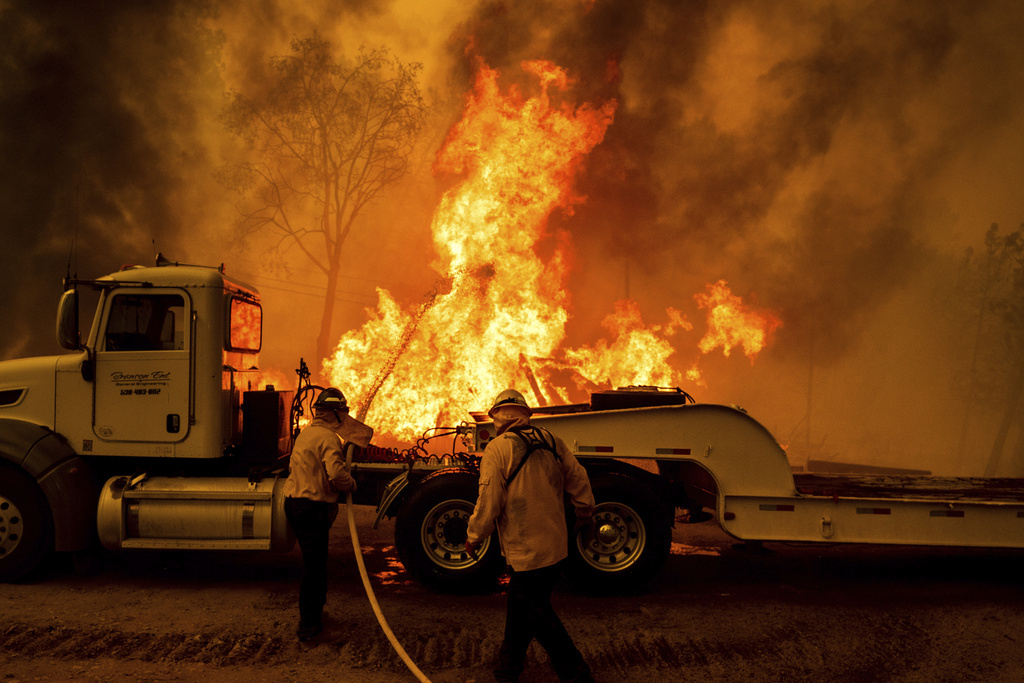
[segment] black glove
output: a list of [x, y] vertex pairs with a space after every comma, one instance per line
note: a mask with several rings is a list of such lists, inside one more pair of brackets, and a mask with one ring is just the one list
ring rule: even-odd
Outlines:
[[577, 516], [574, 528], [574, 535], [581, 535], [585, 541], [589, 541], [593, 534], [594, 524], [593, 517], [581, 517]]

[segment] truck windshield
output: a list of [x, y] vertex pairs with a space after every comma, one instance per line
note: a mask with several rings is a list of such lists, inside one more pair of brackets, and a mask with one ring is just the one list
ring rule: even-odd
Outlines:
[[184, 350], [185, 328], [185, 306], [183, 296], [174, 294], [116, 294], [112, 300], [104, 338], [105, 350], [110, 351], [167, 350]]
[[230, 303], [230, 326], [228, 344], [230, 350], [253, 352], [257, 352], [261, 349], [262, 333], [261, 329], [262, 311], [258, 304], [233, 296]]

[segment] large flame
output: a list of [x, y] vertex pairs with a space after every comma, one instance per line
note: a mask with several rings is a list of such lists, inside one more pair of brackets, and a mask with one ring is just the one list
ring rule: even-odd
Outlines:
[[376, 400], [369, 419], [379, 431], [409, 440], [432, 425], [458, 423], [502, 389], [512, 385], [529, 387], [527, 358], [551, 358], [563, 340], [567, 320], [564, 253], [559, 245], [545, 262], [537, 256], [535, 247], [545, 235], [546, 220], [555, 209], [570, 209], [576, 200], [571, 191], [572, 178], [583, 156], [600, 142], [613, 117], [615, 105], [552, 106], [550, 91], [564, 91], [571, 84], [565, 71], [545, 61], [524, 63], [523, 68], [540, 81], [540, 94], [526, 99], [515, 89], [504, 95], [498, 89], [498, 72], [481, 64], [463, 119], [453, 128], [437, 158], [436, 172], [462, 174], [463, 180], [443, 197], [432, 224], [439, 271], [448, 274], [439, 290], [419, 309], [406, 314], [387, 292], [379, 289], [380, 304], [364, 327], [343, 336], [332, 359], [324, 363], [333, 384], [351, 388], [366, 410], [366, 402]]
[[[362, 327], [345, 334], [324, 366], [330, 381], [355, 398], [361, 415], [382, 434], [409, 441], [432, 426], [459, 424], [472, 411], [486, 409], [491, 398], [505, 388], [516, 387], [536, 405], [568, 401], [574, 384], [576, 391], [634, 384], [674, 386], [683, 378], [699, 383], [700, 372], [696, 365], [680, 376], [668, 361], [674, 350], [668, 340], [676, 331], [693, 329], [679, 311], [669, 308], [665, 325], [645, 326], [635, 302], [621, 301], [603, 323], [615, 339], [576, 349], [561, 349], [568, 319], [564, 238], [547, 234], [548, 217], [556, 210], [570, 211], [579, 200], [572, 192], [573, 178], [586, 154], [601, 141], [614, 116], [615, 102], [576, 106], [554, 103], [572, 84], [566, 72], [547, 61], [524, 62], [523, 69], [540, 84], [536, 95], [527, 98], [516, 88], [501, 92], [498, 72], [480, 63], [473, 92], [468, 98], [463, 119], [453, 127], [437, 158], [434, 171], [461, 176], [461, 181], [443, 196], [432, 222], [437, 271], [445, 274], [425, 303], [406, 311], [385, 290], [378, 290], [379, 304]], [[551, 255], [541, 260], [538, 246]]]

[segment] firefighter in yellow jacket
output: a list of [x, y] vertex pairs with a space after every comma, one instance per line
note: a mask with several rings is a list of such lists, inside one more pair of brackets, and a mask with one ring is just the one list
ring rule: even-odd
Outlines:
[[356, 483], [345, 466], [344, 441], [339, 434], [348, 412], [347, 400], [339, 389], [333, 387], [322, 390], [313, 405], [314, 419], [296, 438], [289, 462], [289, 475], [284, 487], [286, 516], [294, 532], [302, 553], [304, 570], [300, 587], [299, 604], [300, 620], [297, 634], [300, 640], [308, 640], [322, 631], [322, 614], [327, 592], [327, 566], [329, 531], [337, 516], [339, 492], [355, 491]]
[[568, 557], [568, 533], [565, 516], [564, 495], [568, 494], [576, 512], [577, 529], [591, 523], [595, 502], [587, 474], [563, 441], [546, 430], [530, 425], [531, 409], [522, 394], [514, 390], [507, 390], [498, 395], [490, 411], [498, 436], [489, 443], [481, 459], [478, 501], [468, 524], [466, 549], [473, 556], [480, 544], [497, 526], [501, 550], [512, 570], [507, 592], [507, 610], [504, 637], [494, 674], [497, 681], [516, 681], [523, 670], [528, 646], [534, 637], [544, 647], [560, 680], [584, 683], [593, 680], [588, 666], [551, 605], [551, 594], [560, 574], [560, 564]]

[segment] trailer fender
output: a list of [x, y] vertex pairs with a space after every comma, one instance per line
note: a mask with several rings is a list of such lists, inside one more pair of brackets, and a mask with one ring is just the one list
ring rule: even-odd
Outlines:
[[409, 484], [408, 476], [410, 471], [404, 471], [389, 482], [386, 486], [382, 497], [376, 509], [377, 514], [372, 527], [375, 531], [377, 529], [381, 520], [386, 516], [394, 516], [393, 513], [389, 513], [393, 505], [397, 508]]
[[[384, 517], [395, 517], [405, 498], [417, 484], [421, 483], [429, 473], [425, 471], [406, 470], [390, 481], [386, 486], [376, 509], [377, 513], [372, 529], [377, 529], [380, 522]], [[450, 472], [453, 470], [440, 470], [439, 472]]]
[[35, 482], [45, 498], [52, 518], [53, 549], [59, 551], [75, 551], [91, 547], [96, 541], [95, 518], [100, 486], [92, 466], [75, 452], [62, 436], [48, 428], [18, 420], [0, 419], [0, 458], [25, 474]]

